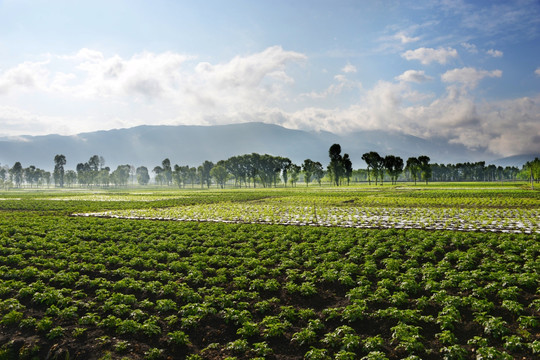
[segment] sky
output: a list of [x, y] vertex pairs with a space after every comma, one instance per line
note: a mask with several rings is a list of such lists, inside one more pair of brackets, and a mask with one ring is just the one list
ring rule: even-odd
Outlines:
[[288, 128], [342, 134], [365, 130], [386, 130], [463, 145], [499, 156], [540, 153], [540, 0], [473, 1], [459, 0], [406, 1], [378, 0], [206, 0], [194, 1], [152, 0], [61, 1], [51, 0], [0, 0], [0, 136], [59, 134], [63, 135], [144, 125], [207, 125], [241, 123], [255, 121], [280, 125]]

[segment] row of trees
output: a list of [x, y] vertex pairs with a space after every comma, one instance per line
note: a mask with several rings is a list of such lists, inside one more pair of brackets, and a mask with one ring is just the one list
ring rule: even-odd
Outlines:
[[124, 186], [128, 184], [130, 176], [133, 180], [133, 176], [136, 172], [138, 179], [140, 175], [139, 183], [145, 185], [149, 183], [150, 178], [148, 174], [148, 170], [144, 167], [138, 168], [135, 173], [135, 168], [131, 165], [119, 165], [112, 173], [109, 167], [105, 166], [105, 159], [97, 155], [92, 156], [86, 163], [78, 163], [76, 167], [76, 171], [72, 170], [65, 170], [66, 158], [64, 155], [56, 155], [54, 159], [55, 165], [53, 175], [56, 186], [63, 187], [66, 185], [70, 187], [76, 183], [85, 186], [108, 186], [112, 184], [116, 186]]
[[362, 155], [362, 160], [364, 160], [367, 165], [367, 175], [369, 183], [371, 184], [372, 175], [375, 180], [376, 186], [379, 180], [382, 185], [386, 172], [393, 185], [396, 183], [399, 177], [405, 170], [410, 175], [416, 184], [417, 179], [423, 179], [427, 183], [431, 176], [432, 172], [429, 164], [430, 158], [427, 156], [411, 157], [407, 159], [406, 166], [404, 169], [404, 160], [398, 156], [390, 155], [385, 156], [384, 158], [377, 153], [372, 151]]
[[229, 180], [234, 180], [234, 186], [256, 187], [258, 183], [264, 187], [275, 186], [282, 181], [286, 186], [289, 181], [295, 187], [302, 170], [307, 183], [315, 180], [320, 183], [325, 174], [321, 163], [306, 159], [302, 166], [294, 164], [287, 158], [265, 154], [252, 153], [239, 156], [233, 156], [226, 160], [221, 160], [215, 164], [207, 160], [197, 168], [193, 167], [176, 165], [172, 166], [169, 159], [163, 159], [161, 166], [154, 167], [153, 171], [156, 175], [156, 183], [163, 185], [170, 185], [174, 183], [181, 188], [185, 188], [189, 183], [193, 188], [196, 183], [197, 185], [210, 187], [213, 178], [214, 183], [223, 188]]
[[483, 160], [482, 162], [450, 164], [431, 164], [432, 177], [434, 181], [443, 181], [447, 182], [462, 181], [493, 181], [516, 180], [520, 170], [516, 167], [512, 167], [508, 166], [504, 168], [501, 166], [497, 166], [492, 164], [487, 166]]
[[0, 168], [0, 184], [12, 184], [13, 186], [20, 187], [24, 183], [31, 187], [37, 186], [50, 185], [52, 181], [52, 175], [50, 172], [37, 168], [32, 165], [24, 169], [20, 162], [16, 162], [11, 168], [5, 166]]
[[[307, 158], [301, 165], [294, 164], [289, 158], [256, 153], [234, 156], [216, 163], [206, 161], [197, 167], [177, 164], [173, 166], [168, 158], [164, 159], [160, 165], [154, 167], [152, 171], [155, 175], [155, 183], [164, 186], [176, 185], [180, 188], [200, 186], [210, 187], [212, 183], [223, 188], [228, 182], [237, 187], [275, 186], [279, 183], [296, 186], [298, 182], [303, 180], [306, 185], [316, 181], [320, 186], [324, 179], [337, 186], [351, 183], [351, 178], [355, 181], [367, 181], [376, 185], [388, 180], [395, 184], [399, 179], [417, 182], [417, 180], [427, 181], [492, 181], [515, 180], [516, 178], [536, 180], [540, 179], [540, 162], [538, 158], [525, 164], [521, 172], [517, 167], [486, 166], [485, 162], [446, 164], [430, 164], [429, 156], [409, 157], [405, 162], [399, 156], [389, 155], [383, 157], [374, 151], [363, 154], [362, 159], [367, 165], [367, 169], [353, 170], [352, 162], [348, 154], [341, 154], [341, 145], [333, 144], [329, 149], [329, 163], [325, 169], [321, 163]], [[60, 154], [54, 157], [55, 164], [53, 173], [31, 166], [23, 168], [20, 162], [16, 162], [12, 168], [5, 166], [0, 168], [0, 183], [20, 187], [23, 183], [31, 187], [36, 186], [50, 185], [53, 180], [55, 185], [59, 187], [78, 185], [83, 186], [123, 186], [136, 181], [141, 185], [148, 185], [151, 179], [148, 169], [144, 166], [120, 165], [113, 171], [105, 165], [105, 159], [97, 155], [92, 156], [87, 162], [77, 164], [76, 170], [65, 170], [66, 157]]]

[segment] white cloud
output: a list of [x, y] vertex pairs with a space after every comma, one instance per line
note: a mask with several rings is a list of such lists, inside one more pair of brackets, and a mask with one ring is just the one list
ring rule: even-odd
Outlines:
[[420, 41], [420, 37], [408, 37], [404, 31], [399, 31], [401, 32], [397, 32], [393, 37], [395, 39], [399, 40], [402, 44], [406, 44], [418, 41], [419, 39]]
[[342, 72], [347, 73], [355, 73], [357, 72], [357, 68], [353, 65], [349, 63], [347, 65], [342, 68]]
[[476, 87], [479, 81], [486, 77], [489, 77], [493, 78], [502, 76], [502, 71], [500, 70], [486, 71], [488, 70], [478, 70], [474, 68], [468, 67], [462, 68], [449, 70], [440, 76], [443, 82], [455, 82], [460, 83], [467, 87], [472, 89]]
[[65, 133], [66, 128], [64, 125], [70, 120], [60, 117], [34, 113], [17, 107], [0, 105], [0, 124], [2, 124], [2, 128], [0, 131], [0, 135], [3, 136], [16, 134], [20, 135], [29, 134]]
[[[171, 52], [157, 53], [145, 52], [126, 58], [117, 55], [107, 56], [101, 52], [89, 49], [83, 49], [73, 55], [51, 56], [51, 63], [23, 63], [0, 74], [0, 92], [4, 93], [19, 88], [25, 89], [24, 97], [4, 98], [0, 104], [17, 108], [23, 103], [28, 103], [27, 110], [36, 115], [12, 116], [0, 118], [1, 131], [8, 135], [20, 134], [38, 134], [44, 131], [71, 134], [86, 131], [131, 126], [143, 123], [153, 124], [188, 122], [200, 124], [205, 123], [241, 121], [242, 114], [257, 113], [275, 103], [284, 103], [288, 100], [287, 89], [295, 82], [285, 69], [288, 63], [305, 61], [305, 55], [275, 46], [258, 53], [235, 57], [227, 62], [213, 64], [206, 62], [195, 63], [193, 57]], [[338, 79], [335, 92], [341, 87], [348, 86]], [[29, 124], [27, 128], [16, 125], [18, 121], [9, 119], [20, 119], [21, 124]], [[87, 118], [80, 118], [80, 114], [88, 114]], [[45, 116], [36, 114], [54, 114], [54, 116]], [[53, 119], [47, 127], [43, 125]]]
[[501, 57], [503, 56], [503, 52], [498, 50], [490, 49], [486, 51], [487, 54], [493, 57], [498, 58], [496, 57]]
[[401, 81], [410, 82], [414, 82], [419, 83], [428, 81], [433, 79], [432, 77], [425, 75], [425, 71], [413, 70], [407, 70], [402, 74], [396, 77], [395, 79]]
[[417, 103], [411, 104], [406, 101], [412, 92], [405, 83], [381, 82], [365, 93], [360, 102], [345, 109], [326, 109], [310, 107], [288, 114], [282, 114], [282, 125], [293, 128], [338, 131], [342, 133], [361, 130], [394, 130], [425, 138], [438, 137], [451, 143], [462, 144], [472, 149], [485, 149], [500, 156], [540, 152], [540, 94], [533, 98], [524, 98], [502, 101], [484, 102], [479, 105], [464, 89], [449, 87], [445, 94], [428, 103]]
[[176, 84], [181, 76], [181, 66], [190, 58], [184, 55], [168, 52], [157, 54], [147, 52], [135, 55], [128, 59], [124, 59], [117, 55], [107, 58], [102, 53], [92, 50], [84, 49], [71, 59], [76, 62], [76, 68], [80, 74], [78, 74], [79, 81], [77, 86], [68, 86], [65, 91], [74, 91], [78, 95], [91, 98], [98, 97], [118, 97], [127, 96], [144, 97], [149, 99], [164, 96], [173, 96], [176, 90]]
[[429, 64], [433, 62], [437, 62], [440, 64], [446, 64], [450, 58], [457, 58], [458, 54], [457, 50], [452, 48], [438, 48], [438, 49], [422, 47], [414, 50], [409, 50], [403, 53], [401, 56], [408, 60], [417, 60], [425, 65]]
[[341, 94], [344, 90], [356, 87], [360, 88], [361, 84], [358, 82], [350, 81], [346, 76], [342, 74], [334, 75], [334, 79], [338, 83], [331, 84], [328, 88], [321, 92], [314, 91], [307, 93], [300, 94], [300, 97], [304, 98], [317, 99], [324, 99], [332, 96]]
[[0, 93], [6, 93], [12, 90], [19, 89], [29, 89], [42, 88], [45, 84], [49, 73], [45, 66], [46, 66], [47, 62], [24, 62], [13, 68], [9, 69], [2, 73], [0, 73]]
[[[372, 88], [362, 89], [359, 83], [348, 80], [345, 67], [324, 90], [316, 90], [300, 96], [292, 93], [295, 80], [288, 64], [305, 62], [306, 55], [272, 47], [260, 52], [236, 57], [223, 63], [209, 63], [176, 53], [141, 53], [131, 57], [109, 56], [97, 51], [84, 49], [74, 55], [53, 57], [50, 63], [24, 63], [0, 73], [0, 82], [10, 94], [1, 98], [0, 107], [1, 135], [39, 134], [50, 133], [72, 134], [80, 132], [148, 124], [220, 124], [249, 121], [263, 121], [293, 128], [346, 132], [365, 129], [394, 130], [427, 138], [435, 136], [474, 148], [486, 148], [500, 155], [540, 152], [540, 95], [536, 97], [477, 103], [469, 92], [485, 77], [500, 77], [503, 72], [469, 68], [453, 69], [441, 75], [441, 80], [449, 84], [446, 93], [439, 96], [412, 90], [411, 83], [431, 80], [422, 70], [407, 70], [392, 81], [379, 81]], [[360, 89], [361, 96], [352, 104], [338, 106], [332, 97], [354, 87]], [[324, 107], [323, 97], [332, 99]], [[540, 76], [540, 67], [534, 72]]]
[[465, 48], [468, 52], [473, 53], [478, 53], [478, 49], [477, 49], [476, 45], [465, 42], [464, 42], [460, 44], [462, 45], [461, 46]]

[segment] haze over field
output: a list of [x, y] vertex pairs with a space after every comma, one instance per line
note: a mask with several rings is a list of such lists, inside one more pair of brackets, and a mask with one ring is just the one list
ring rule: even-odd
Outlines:
[[[419, 138], [429, 143], [435, 141], [449, 148], [469, 149], [473, 155], [481, 153], [492, 159], [513, 155], [540, 153], [540, 2], [533, 0], [501, 1], [246, 1], [83, 1], [0, 1], [0, 137], [11, 136], [56, 134], [67, 135], [143, 125], [216, 125], [262, 122], [305, 131], [328, 131], [342, 136], [361, 131], [382, 130]], [[84, 157], [101, 153], [99, 148]]]

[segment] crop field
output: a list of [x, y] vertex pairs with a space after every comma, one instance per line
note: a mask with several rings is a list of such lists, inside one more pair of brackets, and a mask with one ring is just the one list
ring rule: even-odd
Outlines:
[[175, 190], [166, 188], [105, 190], [8, 191], [0, 194], [0, 359], [442, 359], [535, 359], [540, 357], [540, 193], [511, 184], [431, 184], [427, 186], [378, 186], [216, 190]]

